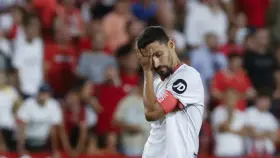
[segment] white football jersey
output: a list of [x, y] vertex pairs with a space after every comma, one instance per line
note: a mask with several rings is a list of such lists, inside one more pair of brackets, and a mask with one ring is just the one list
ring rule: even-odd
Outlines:
[[194, 158], [197, 156], [199, 145], [199, 134], [203, 119], [204, 101], [204, 92], [203, 85], [201, 80], [200, 75], [195, 69], [183, 63], [177, 70], [167, 78], [163, 80], [159, 77], [155, 79], [154, 84], [155, 92], [159, 102], [166, 97], [166, 93], [170, 93], [178, 100], [178, 104], [179, 110], [173, 111], [166, 114], [165, 117], [159, 120], [152, 123], [152, 128], [148, 139], [145, 146], [142, 158]]

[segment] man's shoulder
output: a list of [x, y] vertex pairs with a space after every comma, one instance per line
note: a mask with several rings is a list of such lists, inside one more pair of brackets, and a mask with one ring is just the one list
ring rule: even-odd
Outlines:
[[188, 80], [191, 79], [197, 79], [195, 78], [200, 77], [200, 75], [198, 71], [194, 68], [188, 65], [184, 64], [179, 68], [179, 69], [174, 72], [170, 78], [170, 80], [179, 78], [188, 79]]

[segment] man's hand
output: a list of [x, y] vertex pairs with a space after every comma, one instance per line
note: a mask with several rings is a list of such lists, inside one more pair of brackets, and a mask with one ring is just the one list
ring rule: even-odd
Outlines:
[[[144, 53], [144, 50], [137, 49], [136, 52], [137, 50], [137, 55], [139, 62], [141, 65], [144, 71], [148, 71], [152, 70], [153, 65], [152, 60], [152, 53], [151, 51], [147, 52], [145, 51]], [[144, 54], [148, 54], [146, 55], [144, 57]]]

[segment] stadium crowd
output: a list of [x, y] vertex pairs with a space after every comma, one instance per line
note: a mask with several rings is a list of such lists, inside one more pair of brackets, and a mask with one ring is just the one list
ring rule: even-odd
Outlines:
[[280, 134], [279, 130], [280, 108], [280, 0], [274, 0], [0, 0], [0, 153], [16, 152], [20, 155], [42, 152], [52, 152], [55, 157], [59, 157], [59, 152], [63, 151], [73, 157], [81, 154], [94, 155], [114, 155], [141, 156], [145, 142], [149, 134], [150, 124], [145, 120], [142, 98], [143, 81], [134, 46], [137, 36], [146, 26], [161, 25], [175, 42], [177, 52], [182, 61], [194, 67], [200, 72], [205, 88], [205, 105], [204, 120], [200, 137], [200, 154], [202, 158], [209, 155], [232, 157], [266, 155], [277, 155], [280, 151]]

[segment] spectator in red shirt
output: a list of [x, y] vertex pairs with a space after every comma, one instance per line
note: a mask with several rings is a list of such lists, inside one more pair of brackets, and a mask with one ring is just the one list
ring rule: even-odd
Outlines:
[[243, 48], [242, 46], [237, 44], [236, 42], [237, 28], [233, 26], [228, 29], [228, 43], [224, 45], [221, 48], [220, 46], [220, 51], [226, 56], [227, 56], [231, 53], [234, 52], [240, 54], [240, 55], [243, 54]]
[[98, 121], [96, 129], [97, 134], [100, 135], [106, 134], [114, 130], [118, 131], [118, 129], [113, 127], [112, 125], [113, 115], [116, 109], [118, 102], [124, 97], [126, 93], [124, 92], [122, 87], [121, 85], [120, 78], [118, 72], [116, 68], [112, 66], [109, 66], [105, 72], [106, 79], [104, 84], [99, 85], [101, 86], [96, 87], [96, 96], [98, 97], [100, 105], [104, 108], [103, 112], [101, 112], [98, 116]]
[[76, 58], [76, 54], [75, 50], [70, 44], [70, 34], [67, 26], [60, 22], [58, 18], [54, 26], [54, 31], [55, 41], [46, 44], [45, 49], [45, 59], [44, 63], [45, 75], [45, 79], [51, 86], [53, 90], [55, 97], [56, 97], [60, 98], [64, 96], [68, 90], [72, 87], [75, 82], [75, 76]]
[[245, 13], [248, 18], [248, 25], [249, 27], [258, 28], [264, 27], [265, 22], [265, 18], [268, 7], [269, 8], [271, 0], [236, 0], [237, 8], [237, 10]]
[[80, 36], [84, 34], [84, 23], [79, 9], [75, 7], [75, 4], [76, 0], [62, 0], [62, 5], [59, 6], [57, 10], [57, 15], [62, 18], [64, 22], [68, 25], [70, 29], [71, 37], [75, 37]]
[[64, 113], [64, 125], [69, 139], [70, 145], [72, 149], [71, 150], [76, 152], [76, 154], [78, 154], [82, 152], [85, 148], [87, 135], [86, 118], [86, 111], [85, 106], [81, 104], [80, 96], [79, 95], [80, 91], [78, 87], [74, 89], [70, 90], [67, 94], [65, 98]]
[[[91, 51], [91, 50], [95, 49], [96, 45], [96, 44], [92, 42], [94, 37], [96, 33], [104, 32], [102, 26], [101, 20], [93, 20], [92, 22], [87, 25], [87, 27], [86, 32], [84, 36], [80, 37], [77, 44], [78, 56], [80, 56], [85, 52]], [[102, 49], [102, 51], [106, 54], [112, 55], [112, 51], [109, 48], [105, 42]]]
[[94, 20], [92, 21], [86, 25], [85, 36], [80, 37], [78, 42], [77, 47], [79, 54], [83, 53], [84, 52], [92, 50], [93, 45], [92, 44], [92, 38], [93, 34], [102, 30], [102, 28], [101, 21], [99, 20]]
[[134, 87], [136, 87], [139, 82], [140, 77], [139, 76], [139, 65], [136, 54], [134, 51], [133, 47], [133, 43], [129, 43], [120, 47], [117, 52], [116, 55], [119, 61], [120, 67], [120, 74], [123, 88], [126, 93], [130, 92]]
[[43, 26], [43, 28], [51, 28], [52, 24], [52, 22], [56, 14], [57, 5], [58, 5], [56, 0], [31, 0], [31, 6], [36, 12], [39, 16], [42, 22]]
[[251, 82], [247, 75], [242, 69], [242, 59], [240, 55], [236, 54], [231, 54], [228, 56], [229, 60], [229, 65], [228, 69], [222, 70], [217, 72], [214, 77], [212, 83], [212, 96], [219, 101], [221, 101], [223, 97], [223, 92], [225, 92], [228, 88], [232, 88], [236, 90], [242, 98], [237, 103], [237, 108], [239, 108], [243, 110], [246, 108], [247, 104], [246, 100], [248, 99], [252, 99], [255, 97], [256, 93], [253, 87], [252, 86]]

